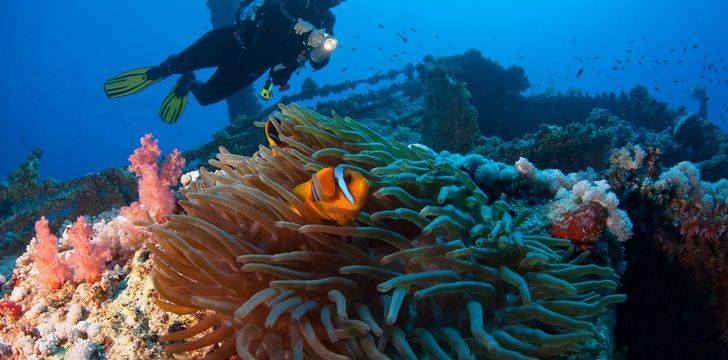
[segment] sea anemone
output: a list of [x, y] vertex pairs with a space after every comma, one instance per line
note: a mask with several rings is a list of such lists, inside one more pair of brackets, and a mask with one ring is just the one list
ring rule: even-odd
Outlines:
[[[223, 359], [236, 354], [243, 359], [269, 358], [273, 359], [462, 358], [532, 359], [595, 348], [602, 336], [589, 319], [609, 304], [624, 301], [624, 295], [603, 295], [616, 287], [613, 269], [582, 264], [585, 254], [572, 258], [574, 248], [570, 241], [518, 231], [526, 215], [516, 214], [502, 199], [489, 204], [487, 197], [466, 174], [424, 147], [403, 145], [386, 139], [349, 118], [326, 117], [293, 104], [272, 115], [283, 146], [275, 155], [263, 145], [252, 157], [237, 156], [224, 150], [210, 164], [222, 170], [214, 173], [201, 169], [201, 183], [183, 192], [186, 199], [179, 202], [185, 214], [168, 216], [165, 223], [147, 227], [153, 235], [149, 245], [154, 263], [152, 279], [159, 298], [154, 301], [165, 310], [183, 315], [198, 312], [200, 320], [191, 327], [161, 337], [170, 353], [208, 348], [206, 359]], [[358, 217], [345, 226], [320, 218], [290, 191], [310, 178], [315, 172], [334, 165], [361, 172], [369, 181], [371, 190]]]

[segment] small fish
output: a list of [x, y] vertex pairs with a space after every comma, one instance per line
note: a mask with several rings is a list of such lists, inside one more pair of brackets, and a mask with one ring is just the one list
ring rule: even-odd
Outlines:
[[619, 64], [622, 64], [624, 62], [622, 60], [618, 59], [615, 61]]
[[643, 41], [647, 40], [646, 39], [646, 36], [643, 35], [642, 40]]
[[670, 52], [670, 53], [674, 53], [676, 49], [674, 48], [672, 48]]
[[376, 48], [381, 52], [383, 52], [383, 48], [379, 46]]
[[285, 144], [280, 140], [279, 133], [277, 127], [280, 126], [280, 122], [272, 116], [269, 116], [268, 120], [266, 121], [264, 130], [267, 140], [272, 151], [273, 156], [277, 156], [278, 152], [277, 149], [281, 149], [285, 147]]
[[575, 37], [572, 37], [572, 45], [576, 46], [574, 45], [576, 45], [576, 41]]
[[582, 68], [578, 69], [576, 76], [577, 78], [581, 76], [584, 72], [584, 70], [585, 69]]
[[632, 49], [625, 49], [625, 52], [628, 53], [632, 53]]
[[698, 44], [694, 44], [692, 47], [694, 49], [696, 49], [700, 46]]
[[439, 39], [440, 38], [438, 34], [436, 34], [433, 36], [437, 39]]
[[361, 38], [360, 35], [355, 35], [356, 40], [357, 39], [360, 39]]
[[[365, 177], [358, 171], [347, 169], [341, 166], [323, 168], [312, 176], [311, 180], [296, 186], [291, 192], [310, 210], [324, 219], [336, 221], [340, 225], [350, 224], [359, 214], [367, 199], [369, 188], [369, 184]], [[289, 207], [300, 215], [301, 211], [291, 204]]]
[[660, 92], [661, 91], [659, 87], [655, 86], [653, 87], [655, 91]]
[[379, 28], [384, 29], [386, 29], [384, 25], [382, 24], [377, 24]]
[[345, 72], [349, 69], [346, 68], [343, 68], [342, 67], [341, 72]]
[[353, 47], [351, 51], [354, 52], [358, 49], [357, 48], [356, 46], [354, 47]]
[[683, 49], [683, 53], [686, 53], [687, 51], [687, 47], [684, 47]]
[[368, 67], [369, 70], [374, 71], [376, 70], [372, 67]]
[[417, 32], [417, 31], [414, 27], [410, 27], [410, 30], [413, 32]]

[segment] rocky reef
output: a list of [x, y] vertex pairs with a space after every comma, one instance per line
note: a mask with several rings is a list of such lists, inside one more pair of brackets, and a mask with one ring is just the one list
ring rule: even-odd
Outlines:
[[[673, 109], [651, 97], [643, 86], [626, 93], [589, 95], [581, 93], [521, 95], [530, 85], [522, 67], [503, 67], [474, 50], [456, 56], [424, 59], [422, 63], [359, 80], [321, 86], [309, 78], [300, 93], [284, 98], [284, 102], [317, 99], [316, 111], [287, 106], [275, 118], [291, 147], [275, 158], [263, 144], [262, 122], [278, 108], [261, 109], [256, 115], [239, 115], [208, 144], [183, 152], [187, 162], [177, 205], [164, 207], [171, 217], [149, 216], [147, 188], [122, 168], [64, 183], [37, 180], [38, 149], [0, 187], [0, 207], [4, 254], [21, 254], [14, 270], [5, 272], [0, 312], [0, 354], [14, 358], [115, 358], [130, 354], [137, 358], [157, 358], [271, 354], [273, 343], [292, 353], [356, 357], [437, 355], [466, 358], [498, 354], [527, 357], [568, 357], [637, 358], [647, 357], [723, 359], [728, 353], [728, 276], [725, 265], [728, 240], [728, 136], [709, 121], [682, 108]], [[300, 208], [298, 216], [286, 203], [296, 203], [289, 190], [321, 169], [343, 163], [368, 177], [373, 187], [359, 229], [320, 221]], [[55, 290], [38, 283], [40, 238], [32, 225], [46, 215], [52, 233], [60, 235], [53, 264], [78, 261], [78, 253], [93, 253], [96, 245], [110, 249], [97, 279], [70, 277]], [[282, 254], [332, 253], [331, 240], [353, 237], [334, 252], [358, 259], [354, 265], [312, 255], [321, 265], [305, 267], [307, 257], [294, 259]], [[71, 222], [83, 214], [93, 230], [85, 242], [78, 242]], [[248, 241], [261, 237], [290, 239], [240, 248], [225, 242], [237, 237]], [[247, 293], [225, 290], [234, 277], [256, 286]], [[231, 210], [241, 206], [278, 220], [270, 221]], [[555, 330], [571, 335], [557, 346], [547, 334]], [[210, 248], [194, 241], [199, 235], [221, 247]], [[242, 320], [252, 315], [263, 325], [250, 327]], [[202, 272], [210, 285], [192, 286]], [[372, 291], [360, 293], [350, 288], [351, 282]], [[357, 121], [328, 115], [334, 112], [355, 117]], [[412, 250], [405, 247], [401, 237], [415, 242]], [[561, 290], [550, 293], [542, 288], [547, 283]], [[234, 226], [229, 219], [260, 226]], [[360, 84], [374, 85], [366, 92], [356, 91]], [[452, 303], [463, 311], [443, 311]], [[329, 269], [331, 260], [344, 272]], [[489, 314], [489, 295], [496, 303]], [[444, 282], [460, 284], [451, 290]], [[573, 279], [568, 269], [579, 269]]]

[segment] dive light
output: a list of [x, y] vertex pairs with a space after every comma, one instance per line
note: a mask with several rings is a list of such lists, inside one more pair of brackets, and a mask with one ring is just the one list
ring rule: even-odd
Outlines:
[[338, 46], [338, 40], [321, 30], [314, 30], [309, 37], [308, 44], [312, 49], [310, 57], [313, 62], [319, 63], [326, 60], [332, 52], [336, 50]]

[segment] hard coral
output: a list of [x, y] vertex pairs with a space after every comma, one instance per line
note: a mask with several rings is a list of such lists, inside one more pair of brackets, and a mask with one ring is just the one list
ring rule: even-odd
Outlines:
[[[515, 214], [503, 200], [489, 205], [485, 195], [467, 175], [431, 152], [389, 141], [349, 118], [327, 118], [298, 106], [282, 106], [278, 131], [286, 146], [275, 156], [264, 146], [252, 158], [235, 155], [223, 150], [211, 164], [225, 172], [212, 173], [202, 170], [200, 184], [191, 186], [180, 203], [186, 214], [170, 216], [166, 223], [148, 226], [154, 240], [148, 246], [155, 264], [152, 276], [160, 307], [180, 315], [201, 311], [206, 315], [193, 326], [161, 337], [170, 352], [192, 351], [218, 344], [207, 355], [207, 359], [222, 359], [236, 354], [242, 358], [325, 358], [330, 359], [403, 357], [409, 359], [433, 357], [534, 359], [585, 350], [601, 338], [590, 319], [607, 305], [625, 300], [623, 295], [601, 295], [616, 287], [613, 269], [581, 264], [585, 257], [570, 258], [573, 250], [570, 241], [519, 232], [524, 216]], [[369, 179], [372, 190], [359, 217], [345, 227], [318, 218], [290, 191], [320, 169], [338, 165], [359, 171]]]

